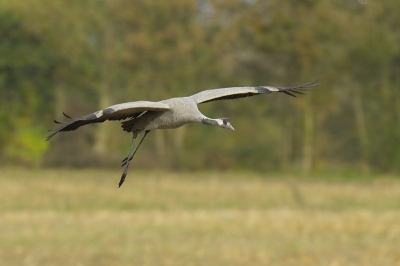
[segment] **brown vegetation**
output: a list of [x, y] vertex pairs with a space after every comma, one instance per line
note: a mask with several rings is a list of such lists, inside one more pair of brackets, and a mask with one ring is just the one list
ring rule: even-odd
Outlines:
[[218, 174], [214, 173], [181, 174], [154, 172], [138, 172], [121, 188], [117, 189], [118, 171], [77, 171], [41, 170], [31, 172], [9, 169], [1, 172], [0, 191], [2, 198], [0, 205], [0, 265], [206, 265], [400, 265], [400, 252], [398, 247], [400, 242], [400, 183], [391, 177], [384, 177], [367, 181], [343, 181], [308, 179], [297, 179], [289, 177], [263, 177], [257, 174], [235, 173]]

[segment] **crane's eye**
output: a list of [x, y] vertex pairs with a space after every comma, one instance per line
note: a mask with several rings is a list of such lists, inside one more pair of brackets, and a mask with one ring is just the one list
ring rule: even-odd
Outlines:
[[228, 124], [229, 121], [230, 123], [229, 119], [225, 118], [223, 120], [223, 124], [226, 125]]

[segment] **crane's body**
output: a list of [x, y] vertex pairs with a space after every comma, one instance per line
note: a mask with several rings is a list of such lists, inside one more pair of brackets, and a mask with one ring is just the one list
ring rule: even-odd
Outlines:
[[[137, 129], [149, 130], [162, 129], [170, 129], [177, 128], [184, 125], [188, 123], [199, 123], [204, 116], [199, 110], [195, 101], [188, 97], [184, 97], [180, 98], [174, 98], [166, 100], [160, 102], [169, 106], [169, 109], [162, 112], [147, 112], [142, 116], [138, 118], [138, 123], [146, 124], [145, 128], [140, 128], [134, 124], [133, 129], [130, 130], [131, 132]], [[185, 110], [182, 112], [177, 112], [177, 110]]]
[[[127, 173], [129, 163], [147, 134], [152, 130], [161, 129], [171, 129], [180, 127], [188, 123], [200, 123], [210, 125], [218, 126], [222, 128], [234, 130], [228, 118], [208, 118], [199, 111], [198, 104], [206, 103], [213, 101], [240, 98], [262, 94], [268, 94], [272, 92], [281, 92], [295, 97], [294, 93], [305, 94], [298, 90], [303, 90], [320, 85], [315, 81], [308, 83], [290, 87], [274, 87], [270, 86], [248, 87], [237, 87], [208, 90], [200, 92], [191, 96], [167, 99], [158, 102], [140, 101], [117, 104], [95, 112], [80, 118], [72, 118], [63, 113], [68, 118], [73, 119], [65, 123], [61, 123], [55, 120], [54, 122], [62, 125], [47, 137], [47, 141], [59, 132], [74, 130], [84, 125], [92, 123], [100, 123], [109, 120], [126, 120], [121, 123], [124, 131], [133, 133], [130, 154], [123, 160], [122, 164], [125, 168], [120, 181], [119, 186], [123, 183]], [[145, 132], [137, 146], [133, 149], [134, 142], [137, 136], [140, 132]]]

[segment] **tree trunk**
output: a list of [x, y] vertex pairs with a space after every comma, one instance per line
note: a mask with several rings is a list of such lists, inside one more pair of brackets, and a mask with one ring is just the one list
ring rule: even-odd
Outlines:
[[312, 169], [313, 157], [313, 142], [314, 120], [314, 116], [313, 116], [311, 104], [309, 99], [308, 97], [308, 102], [306, 106], [305, 105], [304, 116], [304, 137], [303, 141], [302, 162], [302, 169], [304, 174], [310, 174]]
[[293, 118], [289, 116], [285, 120], [284, 132], [281, 139], [281, 157], [282, 163], [281, 161], [281, 166], [285, 169], [290, 166], [292, 156], [293, 154]]
[[359, 86], [355, 86], [353, 92], [353, 106], [355, 117], [355, 121], [357, 133], [361, 150], [361, 157], [360, 159], [361, 169], [364, 174], [370, 173], [369, 164], [369, 142], [367, 130], [366, 126], [365, 117], [364, 111], [362, 105], [362, 98], [360, 88]]
[[[112, 0], [106, 0], [105, 7], [105, 18], [103, 46], [103, 59], [101, 67], [101, 83], [99, 87], [99, 109], [112, 105], [111, 95], [110, 97], [109, 91], [112, 87], [113, 79], [113, 63], [115, 58], [113, 50], [113, 26], [111, 22], [109, 11], [112, 4]], [[100, 130], [96, 130], [94, 147], [93, 148], [95, 152], [100, 155], [106, 155], [110, 148], [110, 123], [105, 123]]]
[[167, 163], [167, 152], [165, 136], [166, 131], [164, 130], [154, 130], [154, 135], [156, 147], [155, 146], [157, 160], [159, 163], [157, 164], [161, 164], [162, 163], [163, 165]]
[[174, 130], [173, 139], [173, 143], [174, 157], [174, 164], [175, 168], [181, 168], [183, 156], [183, 144], [185, 131], [185, 127], [181, 127]]
[[57, 80], [55, 80], [55, 107], [54, 109], [55, 113], [54, 117], [55, 117], [57, 121], [58, 119], [62, 120], [62, 116], [63, 112], [67, 112], [66, 107], [66, 100], [67, 96], [61, 81]]

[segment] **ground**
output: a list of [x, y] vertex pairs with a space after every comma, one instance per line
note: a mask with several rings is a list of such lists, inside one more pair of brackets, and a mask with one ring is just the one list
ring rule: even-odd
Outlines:
[[123, 187], [117, 188], [120, 171], [96, 170], [31, 170], [2, 169], [0, 176], [0, 265], [217, 265], [400, 265], [400, 179], [395, 177], [378, 177], [366, 180], [326, 179], [316, 177], [310, 178], [291, 176], [266, 176], [254, 173], [214, 172], [180, 173], [147, 172], [131, 170]]

